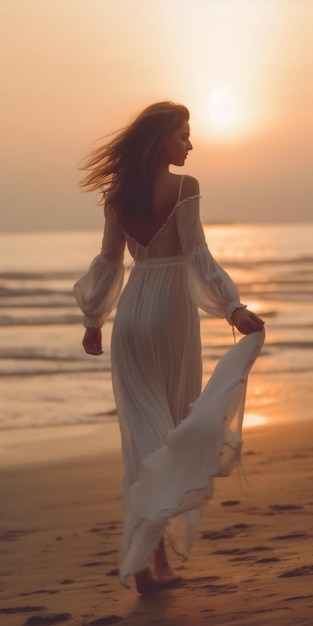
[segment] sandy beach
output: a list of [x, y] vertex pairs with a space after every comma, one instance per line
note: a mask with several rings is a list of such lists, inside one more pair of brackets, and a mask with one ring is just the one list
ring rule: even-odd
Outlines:
[[145, 597], [139, 596], [134, 586], [129, 589], [121, 588], [117, 575], [117, 556], [122, 529], [121, 479], [122, 475], [117, 424], [113, 421], [104, 425], [32, 430], [31, 438], [26, 431], [6, 432], [2, 438], [1, 463], [1, 513], [0, 626], [35, 626], [67, 623], [74, 626], [101, 626], [105, 624], [182, 626], [204, 624], [212, 626], [245, 625], [311, 626], [313, 622], [312, 485], [313, 459], [313, 425], [311, 421], [257, 427], [245, 430], [243, 463], [246, 477], [240, 481], [237, 471], [229, 478], [216, 480], [215, 494], [206, 509], [196, 543], [188, 562], [173, 560], [185, 580], [180, 587]]

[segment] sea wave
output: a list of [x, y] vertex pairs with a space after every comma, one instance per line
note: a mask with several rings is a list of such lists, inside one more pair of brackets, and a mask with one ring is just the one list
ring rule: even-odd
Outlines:
[[41, 326], [66, 326], [73, 325], [82, 324], [82, 315], [80, 314], [75, 315], [71, 314], [65, 314], [57, 316], [47, 315], [43, 317], [38, 316], [40, 315], [18, 317], [18, 315], [10, 316], [0, 316], [0, 327]]
[[[225, 258], [216, 259], [225, 267], [241, 268], [249, 270], [254, 267], [259, 268], [271, 266], [275, 267], [279, 266], [283, 269], [289, 266], [292, 267], [300, 265], [304, 267], [307, 266], [307, 271], [312, 271], [313, 261], [313, 255], [300, 255], [295, 256], [276, 258], [262, 258], [244, 259], [225, 256]], [[27, 271], [12, 271], [0, 272], [0, 281], [32, 281], [45, 282], [53, 280], [65, 281], [65, 280], [75, 282], [80, 276], [86, 272], [86, 266], [78, 270], [57, 270]], [[129, 264], [125, 261], [125, 273], [129, 274]]]
[[[66, 375], [76, 373], [111, 372], [110, 355], [109, 349], [105, 350], [101, 358], [87, 357], [84, 352], [66, 355], [59, 353], [48, 352], [29, 348], [20, 349], [16, 348], [7, 348], [1, 353], [0, 368], [0, 378]], [[262, 368], [262, 373], [266, 376], [279, 372], [298, 371], [308, 372], [313, 371], [313, 360], [310, 355], [313, 351], [313, 340], [306, 341], [305, 334], [303, 340], [287, 340], [282, 337], [281, 341], [273, 339], [268, 339], [258, 360], [257, 369]], [[225, 339], [224, 342], [216, 343], [212, 346], [204, 341], [202, 349], [202, 357], [204, 369], [208, 367], [212, 368], [229, 347], [229, 340]], [[266, 368], [262, 365], [266, 361]], [[267, 365], [269, 360], [272, 365]]]
[[[302, 271], [300, 277], [296, 276], [271, 276], [267, 278], [256, 277], [255, 275], [251, 276], [246, 276], [245, 280], [235, 281], [239, 289], [254, 289], [259, 288], [264, 289], [264, 293], [280, 285], [283, 290], [290, 288], [298, 289], [302, 287], [312, 288], [313, 269], [305, 277]], [[71, 298], [74, 302], [73, 289], [59, 288], [61, 287], [54, 288], [27, 286], [9, 287], [0, 286], [0, 296], [1, 298], [0, 305], [4, 307], [11, 298], [52, 297], [57, 296]]]

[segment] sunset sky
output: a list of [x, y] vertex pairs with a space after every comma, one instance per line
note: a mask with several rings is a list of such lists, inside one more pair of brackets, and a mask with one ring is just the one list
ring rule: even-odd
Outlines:
[[186, 104], [191, 112], [191, 138], [194, 148], [183, 171], [200, 179], [203, 220], [207, 222], [313, 221], [313, 0], [0, 0], [1, 37], [0, 42], [2, 66], [1, 75], [1, 231], [33, 231], [94, 229], [102, 226], [102, 212], [95, 195], [83, 193], [77, 186], [80, 174], [76, 169], [80, 160], [96, 143], [98, 138], [125, 125], [144, 107], [155, 101], [167, 99]]

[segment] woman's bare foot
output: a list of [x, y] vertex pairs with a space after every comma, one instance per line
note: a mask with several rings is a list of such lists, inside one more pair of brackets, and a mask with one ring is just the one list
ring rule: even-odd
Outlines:
[[176, 571], [171, 568], [169, 564], [168, 563], [167, 567], [162, 567], [160, 568], [158, 567], [155, 572], [158, 579], [163, 586], [169, 585], [167, 586], [174, 585], [180, 583], [183, 579]]
[[153, 592], [158, 590], [162, 587], [160, 581], [154, 573], [150, 569], [149, 567], [144, 568], [146, 569], [140, 571], [135, 574], [135, 578], [137, 591], [141, 594], [145, 594]]
[[168, 587], [174, 586], [181, 582], [182, 578], [174, 574], [173, 570], [168, 570], [168, 572], [163, 572], [161, 578], [157, 577], [148, 567], [140, 571], [135, 574], [136, 587], [138, 592], [143, 595], [153, 593], [159, 591]]
[[177, 574], [171, 567], [167, 559], [166, 551], [165, 550], [164, 539], [162, 538], [157, 549], [155, 550], [154, 557], [155, 574], [163, 586], [177, 584], [182, 581], [182, 577]]
[[177, 574], [171, 567], [167, 559], [163, 536], [157, 548], [154, 553], [154, 572], [148, 567], [136, 573], [135, 576], [137, 591], [142, 594], [150, 593], [164, 589], [164, 588], [174, 586], [178, 584], [182, 581], [182, 577]]

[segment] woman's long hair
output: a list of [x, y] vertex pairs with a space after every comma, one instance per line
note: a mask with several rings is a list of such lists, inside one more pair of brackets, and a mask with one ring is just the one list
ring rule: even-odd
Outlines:
[[152, 214], [152, 208], [153, 188], [165, 141], [185, 120], [189, 121], [189, 112], [187, 108], [181, 105], [170, 102], [162, 102], [151, 105], [147, 108], [127, 127], [122, 130], [110, 141], [90, 154], [85, 161], [81, 169], [86, 170], [87, 174], [79, 184], [83, 187], [100, 191], [103, 199], [110, 202], [124, 218], [138, 218], [142, 219]]

